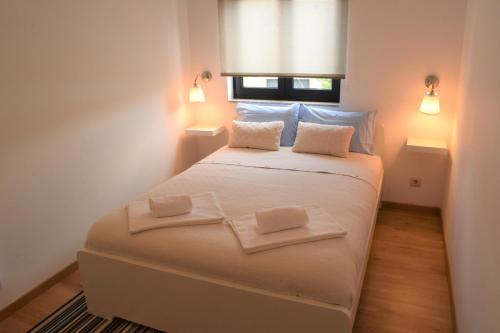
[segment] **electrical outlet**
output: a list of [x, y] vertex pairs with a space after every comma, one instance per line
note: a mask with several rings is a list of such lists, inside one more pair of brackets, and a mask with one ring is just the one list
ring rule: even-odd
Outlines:
[[410, 187], [421, 187], [422, 185], [422, 179], [417, 177], [411, 177], [409, 183]]

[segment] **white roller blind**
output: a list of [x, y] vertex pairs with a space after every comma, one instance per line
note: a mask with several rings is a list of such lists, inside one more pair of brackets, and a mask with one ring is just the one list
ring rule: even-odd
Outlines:
[[341, 78], [345, 77], [347, 26], [347, 0], [219, 0], [219, 18], [221, 70], [223, 76], [257, 76], [314, 77], [326, 77]]

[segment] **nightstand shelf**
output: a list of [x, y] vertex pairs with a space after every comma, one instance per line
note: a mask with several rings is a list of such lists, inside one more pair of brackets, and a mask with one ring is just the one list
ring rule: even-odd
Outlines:
[[442, 140], [434, 140], [415, 138], [407, 138], [406, 147], [405, 145], [407, 151], [422, 153], [442, 155], [448, 155], [448, 148], [446, 142]]
[[186, 130], [185, 130], [188, 135], [195, 136], [215, 136], [224, 131], [224, 126], [220, 125], [207, 126], [203, 125], [198, 125], [187, 128]]

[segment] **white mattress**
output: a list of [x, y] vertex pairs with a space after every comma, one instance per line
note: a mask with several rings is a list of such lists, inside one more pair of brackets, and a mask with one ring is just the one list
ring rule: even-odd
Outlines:
[[149, 193], [164, 194], [215, 192], [228, 219], [252, 213], [256, 210], [284, 205], [306, 205], [317, 204], [347, 230], [347, 237], [289, 246], [248, 255], [243, 252], [229, 225], [219, 224], [158, 229], [131, 235], [128, 230], [127, 211], [123, 208], [115, 210], [94, 224], [87, 237], [86, 247], [94, 251], [121, 256], [201, 275], [282, 294], [296, 296], [351, 308], [355, 297], [358, 280], [362, 271], [374, 212], [378, 206], [377, 197], [383, 173], [381, 160], [378, 156], [350, 153], [346, 159], [320, 155], [294, 153], [288, 148], [283, 148], [279, 151], [266, 151], [247, 149], [223, 148], [185, 171], [157, 187]]

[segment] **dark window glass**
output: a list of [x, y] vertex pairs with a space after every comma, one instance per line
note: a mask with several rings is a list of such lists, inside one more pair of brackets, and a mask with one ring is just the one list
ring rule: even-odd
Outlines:
[[323, 102], [339, 103], [340, 99], [340, 79], [322, 78], [292, 78], [270, 77], [233, 77], [233, 94], [235, 99], [277, 100], [300, 101]]

